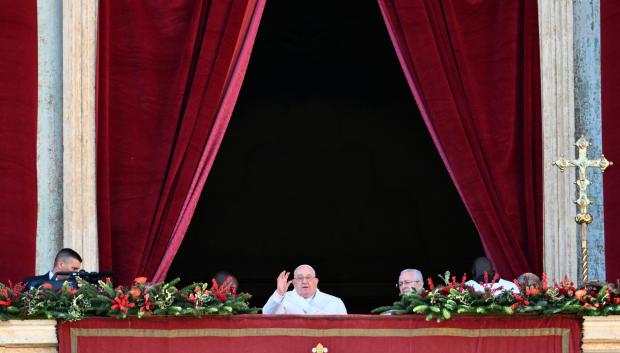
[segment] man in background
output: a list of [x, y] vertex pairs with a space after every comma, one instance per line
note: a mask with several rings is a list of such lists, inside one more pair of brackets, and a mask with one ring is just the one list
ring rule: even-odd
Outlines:
[[239, 283], [236, 277], [229, 272], [225, 271], [219, 271], [215, 276], [214, 278], [216, 282], [220, 287], [225, 284], [226, 284], [227, 287], [235, 288], [235, 290], [239, 290]]
[[[477, 292], [484, 292], [486, 288], [492, 288], [494, 297], [505, 291], [511, 291], [514, 293], [519, 294], [520, 292], [517, 286], [512, 282], [500, 278], [492, 284], [495, 275], [495, 271], [491, 262], [487, 257], [480, 257], [475, 259], [472, 268], [472, 273], [473, 279], [466, 282], [465, 285], [473, 288]], [[488, 283], [485, 283], [484, 276], [487, 272]]]
[[419, 270], [415, 269], [406, 269], [400, 272], [398, 282], [396, 286], [399, 290], [401, 295], [411, 293], [414, 289], [417, 291], [422, 291], [424, 283], [422, 274]]
[[28, 290], [37, 288], [45, 283], [51, 284], [53, 289], [61, 287], [65, 280], [68, 280], [70, 286], [75, 288], [77, 285], [74, 278], [70, 278], [66, 275], [57, 275], [58, 272], [77, 272], [81, 269], [82, 258], [77, 252], [69, 248], [62, 248], [56, 255], [53, 269], [45, 274], [31, 277], [25, 279], [25, 288]]

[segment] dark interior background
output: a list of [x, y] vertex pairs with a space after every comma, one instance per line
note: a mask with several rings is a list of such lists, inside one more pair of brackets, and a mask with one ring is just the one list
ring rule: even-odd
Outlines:
[[253, 293], [252, 305], [261, 307], [274, 290], [278, 273], [285, 269], [291, 271], [299, 264], [307, 263], [316, 267], [320, 290], [342, 297], [350, 313], [367, 313], [373, 308], [391, 303], [399, 297], [394, 286], [401, 268], [419, 268], [427, 278], [449, 270], [459, 276], [469, 271], [473, 259], [484, 254], [478, 235], [434, 146], [405, 80], [376, 1], [269, 1], [265, 10], [244, 84], [224, 140], [187, 234], [167, 278], [181, 277], [184, 283], [209, 281], [217, 271], [226, 270], [238, 276], [241, 290]]

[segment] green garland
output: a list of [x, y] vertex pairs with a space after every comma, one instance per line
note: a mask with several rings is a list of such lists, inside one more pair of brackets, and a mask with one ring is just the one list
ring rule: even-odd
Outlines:
[[413, 292], [401, 296], [400, 300], [389, 306], [384, 306], [374, 309], [372, 313], [397, 315], [408, 314], [425, 314], [427, 320], [435, 319], [439, 322], [451, 318], [453, 314], [516, 314], [520, 313], [561, 314], [594, 315], [594, 316], [620, 314], [620, 290], [612, 285], [607, 284], [591, 285], [578, 289], [566, 279], [561, 283], [548, 287], [544, 273], [541, 286], [522, 287], [517, 284], [521, 293], [517, 294], [510, 291], [493, 291], [489, 284], [493, 284], [496, 278], [491, 282], [486, 281], [485, 292], [475, 292], [471, 287], [465, 286], [466, 276], [462, 278], [461, 282], [457, 282], [455, 277], [446, 272], [443, 276], [439, 276], [445, 284], [436, 287], [429, 277], [428, 282], [428, 289]]
[[213, 314], [244, 314], [258, 313], [260, 309], [251, 307], [248, 303], [251, 295], [247, 293], [239, 293], [226, 282], [219, 287], [213, 279], [211, 287], [206, 283], [195, 283], [179, 290], [175, 286], [180, 280], [178, 278], [168, 283], [147, 283], [145, 277], [139, 277], [131, 287], [114, 287], [110, 281], [101, 281], [94, 285], [78, 278], [78, 289], [72, 288], [66, 282], [60, 290], [53, 290], [47, 285], [26, 292], [22, 283], [6, 286], [0, 282], [0, 320], [32, 318], [58, 319], [72, 321], [81, 319], [87, 316], [108, 316], [122, 318], [135, 315], [140, 318], [153, 315], [192, 315], [197, 317]]

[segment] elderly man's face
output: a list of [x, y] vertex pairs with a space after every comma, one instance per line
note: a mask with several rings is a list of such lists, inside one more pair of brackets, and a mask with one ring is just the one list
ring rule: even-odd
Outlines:
[[413, 288], [420, 290], [423, 288], [423, 282], [422, 278], [418, 278], [414, 272], [406, 272], [401, 274], [398, 281], [399, 289], [401, 294], [403, 294], [411, 292]]
[[316, 274], [312, 268], [305, 266], [301, 266], [295, 271], [293, 281], [293, 285], [297, 293], [304, 298], [310, 298], [314, 296], [316, 292], [318, 283], [318, 278], [316, 278]]

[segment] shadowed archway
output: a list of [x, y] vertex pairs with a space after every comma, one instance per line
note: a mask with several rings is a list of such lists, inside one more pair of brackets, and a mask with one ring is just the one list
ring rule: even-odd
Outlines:
[[368, 313], [372, 308], [393, 302], [397, 297], [396, 282], [400, 269], [417, 267], [429, 278], [447, 269], [459, 275], [468, 270], [472, 259], [483, 254], [479, 237], [435, 149], [404, 78], [376, 2], [316, 2], [312, 4], [274, 1], [267, 4], [243, 87], [221, 148], [186, 237], [167, 277], [181, 277], [184, 282], [209, 280], [220, 269], [237, 274], [241, 289], [254, 294], [253, 305], [261, 307], [275, 288], [275, 278], [282, 269], [292, 270], [297, 264], [308, 263], [316, 268], [321, 290], [341, 297], [351, 313]]

